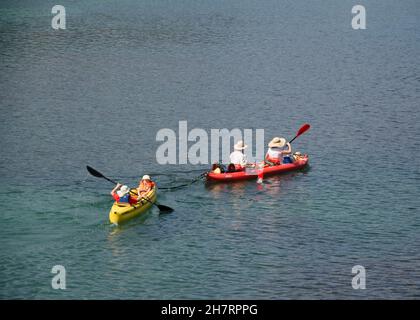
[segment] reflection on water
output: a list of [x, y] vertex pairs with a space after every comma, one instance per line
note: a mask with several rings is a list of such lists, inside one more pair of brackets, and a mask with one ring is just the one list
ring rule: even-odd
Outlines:
[[111, 239], [123, 232], [132, 228], [135, 228], [143, 224], [150, 215], [152, 210], [150, 209], [144, 213], [139, 216], [137, 216], [123, 223], [117, 225], [115, 224], [111, 224], [109, 225], [110, 229], [109, 235], [109, 239]]

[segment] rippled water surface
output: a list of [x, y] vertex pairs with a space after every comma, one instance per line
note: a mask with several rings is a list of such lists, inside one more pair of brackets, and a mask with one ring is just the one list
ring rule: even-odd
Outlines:
[[[367, 30], [354, 31], [351, 27], [353, 1], [186, 1], [133, 1], [60, 1], [67, 11], [67, 30], [54, 31], [51, 27], [53, 1], [2, 1], [0, 5], [0, 197], [1, 203], [0, 298], [182, 299], [187, 298], [329, 299], [338, 298], [420, 298], [419, 133], [419, 106], [420, 6], [418, 1], [363, 1], [367, 11]], [[186, 183], [206, 170], [207, 165], [159, 165], [156, 161], [156, 132], [163, 127], [178, 130], [179, 120], [188, 120], [188, 128], [265, 128], [265, 142], [278, 135], [291, 138], [302, 123], [310, 123], [313, 128], [294, 142], [294, 148], [310, 155], [310, 167], [307, 171], [267, 178], [262, 186], [253, 181], [226, 185], [208, 185], [202, 180], [186, 188], [159, 192], [159, 201], [176, 209], [172, 214], [160, 215], [156, 207], [145, 217], [116, 228], [108, 224], [111, 183], [89, 176], [85, 168], [88, 163], [110, 177], [134, 186], [141, 174], [150, 173], [162, 188]], [[60, 264], [67, 268], [67, 290], [51, 289], [51, 267]], [[363, 265], [367, 270], [366, 290], [353, 290], [351, 284], [353, 265]]]

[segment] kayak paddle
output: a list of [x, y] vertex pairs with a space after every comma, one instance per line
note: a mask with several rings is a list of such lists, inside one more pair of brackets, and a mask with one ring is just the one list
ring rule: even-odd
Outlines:
[[[103, 178], [108, 181], [114, 184], [117, 184], [117, 182], [113, 181], [114, 180], [108, 178], [98, 171], [93, 168], [89, 166], [87, 166], [87, 169], [90, 174], [94, 176], [99, 178]], [[167, 206], [158, 204], [153, 202], [146, 198], [142, 198], [139, 200], [143, 199], [147, 199], [145, 200], [147, 201], [158, 207], [161, 212], [165, 212], [167, 213], [172, 212], [175, 210]]]
[[174, 211], [175, 210], [170, 207], [164, 205], [158, 204], [157, 204], [149, 200], [148, 198], [142, 197], [139, 201], [142, 199], [144, 199], [149, 202], [157, 206], [161, 212], [162, 213], [170, 213]]
[[96, 177], [103, 178], [113, 183], [113, 184], [117, 184], [118, 183], [108, 178], [98, 171], [93, 168], [89, 166], [87, 166], [87, 169], [90, 174]]
[[304, 133], [308, 130], [310, 129], [310, 125], [308, 124], [304, 124], [298, 131], [296, 135], [293, 139], [288, 142], [291, 143], [298, 137]]
[[[309, 124], [304, 124], [298, 131], [295, 137], [288, 142], [291, 143], [298, 137], [304, 133], [311, 128]], [[258, 176], [257, 183], [261, 184], [263, 181], [263, 169], [260, 169], [260, 171], [258, 171]]]

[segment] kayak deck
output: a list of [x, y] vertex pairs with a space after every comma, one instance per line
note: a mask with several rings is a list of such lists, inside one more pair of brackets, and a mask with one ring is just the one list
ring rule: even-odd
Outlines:
[[[156, 202], [157, 196], [157, 191], [155, 186], [153, 189], [148, 192], [145, 197], [149, 200], [143, 199], [137, 204], [132, 205], [130, 204], [114, 202], [109, 213], [109, 219], [112, 224], [119, 224], [133, 218], [138, 216], [147, 212], [150, 207]], [[135, 196], [137, 196], [137, 190], [133, 189], [132, 188], [131, 193]]]
[[[212, 181], [219, 182], [242, 181], [240, 180], [256, 179], [261, 169], [248, 168], [243, 171], [231, 172], [219, 173], [209, 172], [207, 175], [207, 180]], [[263, 173], [263, 176], [268, 175], [278, 174], [298, 170], [304, 168], [308, 164], [309, 158], [308, 156], [304, 156], [304, 157], [291, 163], [284, 164], [272, 166], [267, 166], [262, 169]]]

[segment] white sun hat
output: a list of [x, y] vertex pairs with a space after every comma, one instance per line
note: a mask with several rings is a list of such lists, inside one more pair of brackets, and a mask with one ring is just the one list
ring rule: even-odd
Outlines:
[[284, 147], [286, 144], [286, 140], [285, 138], [275, 137], [269, 142], [268, 147], [271, 148], [275, 147], [280, 148]]
[[148, 175], [144, 175], [142, 178], [142, 180], [151, 180], [150, 176]]
[[120, 197], [122, 197], [128, 193], [129, 193], [130, 190], [129, 189], [127, 185], [123, 185], [120, 189], [120, 190], [117, 191], [117, 195]]
[[244, 144], [245, 143], [241, 140], [237, 142], [234, 146], [234, 150], [237, 150], [238, 151], [246, 149], [248, 146]]

